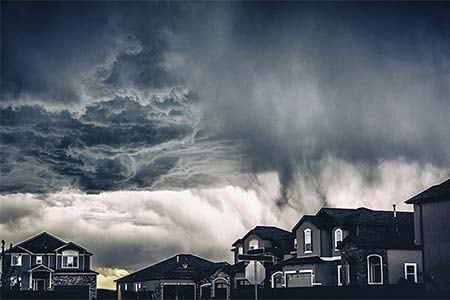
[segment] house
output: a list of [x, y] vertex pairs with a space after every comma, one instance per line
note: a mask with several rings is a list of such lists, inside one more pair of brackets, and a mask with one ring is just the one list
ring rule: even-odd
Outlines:
[[220, 271], [229, 264], [223, 262], [217, 263], [208, 260], [191, 254], [179, 254], [142, 269], [116, 280], [116, 287], [119, 299], [131, 292], [141, 292], [150, 294], [153, 299], [209, 299], [213, 297], [216, 299], [229, 299], [229, 282], [227, 276]]
[[246, 263], [239, 260], [238, 255], [247, 254], [250, 250], [263, 249], [265, 254], [272, 255], [275, 260], [271, 263], [264, 263], [269, 275], [273, 265], [282, 260], [294, 250], [294, 237], [292, 233], [286, 230], [272, 226], [256, 226], [232, 244], [232, 250], [235, 264], [224, 270], [231, 277], [231, 288], [238, 288], [249, 285], [248, 281], [245, 278], [245, 271]]
[[291, 231], [295, 234], [296, 255], [278, 263], [278, 271], [271, 275], [272, 287], [300, 287], [323, 286], [395, 284], [408, 280], [418, 283], [422, 279], [418, 276], [422, 270], [421, 251], [413, 242], [413, 214], [408, 212], [386, 211], [378, 211], [365, 208], [351, 209], [323, 208], [315, 215], [304, 215]]
[[4, 252], [2, 262], [2, 273], [4, 277], [3, 283], [6, 283], [12, 289], [24, 291], [28, 290], [39, 291], [53, 290], [59, 288], [89, 286], [90, 299], [96, 298], [96, 293], [97, 273], [91, 269], [92, 259], [93, 254], [83, 247], [72, 242], [67, 242], [47, 232], [42, 232], [11, 247]]
[[439, 290], [450, 290], [450, 260], [449, 256], [450, 248], [450, 235], [447, 230], [450, 226], [450, 178], [443, 182], [427, 189], [407, 200], [406, 203], [414, 205], [415, 243], [422, 247], [423, 254], [424, 282], [428, 289]]

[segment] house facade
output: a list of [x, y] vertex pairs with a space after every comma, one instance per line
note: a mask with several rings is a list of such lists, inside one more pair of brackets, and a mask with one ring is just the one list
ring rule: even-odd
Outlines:
[[73, 287], [88, 286], [89, 288], [90, 299], [96, 298], [97, 273], [91, 269], [92, 259], [92, 254], [86, 249], [72, 242], [67, 242], [57, 237], [46, 232], [43, 232], [11, 247], [4, 253], [2, 261], [2, 282], [11, 289], [24, 291], [28, 290], [37, 291], [44, 291], [69, 286]]
[[118, 300], [125, 298], [129, 292], [138, 292], [147, 293], [151, 299], [210, 299], [213, 297], [216, 299], [229, 299], [229, 276], [221, 271], [229, 264], [224, 262], [216, 263], [208, 260], [191, 254], [179, 254], [172, 257], [142, 269], [116, 280], [116, 289], [118, 293]]
[[225, 270], [229, 275], [231, 279], [231, 288], [241, 288], [249, 285], [248, 281], [245, 278], [245, 272], [246, 262], [240, 261], [238, 257], [239, 255], [246, 254], [253, 250], [262, 249], [266, 255], [273, 255], [273, 262], [265, 262], [264, 265], [267, 271], [266, 278], [268, 278], [265, 284], [270, 284], [270, 277], [274, 269], [274, 265], [283, 260], [287, 256], [289, 257], [294, 249], [294, 235], [289, 231], [273, 226], [256, 226], [245, 234], [245, 235], [234, 242], [231, 250], [233, 254], [235, 264], [229, 267]]
[[322, 208], [316, 215], [304, 215], [292, 230], [295, 236], [296, 251], [294, 256], [279, 262], [278, 271], [272, 274], [272, 282], [278, 282], [273, 287], [296, 287], [393, 284], [407, 282], [418, 283], [422, 280], [420, 276], [422, 269], [421, 250], [413, 243], [413, 214], [408, 212], [376, 211], [365, 208], [349, 209]]
[[433, 290], [450, 290], [450, 259], [448, 255], [450, 251], [450, 235], [447, 230], [450, 226], [450, 178], [443, 182], [427, 189], [407, 200], [406, 203], [414, 205], [415, 243], [423, 249], [423, 253], [424, 283], [427, 288]]

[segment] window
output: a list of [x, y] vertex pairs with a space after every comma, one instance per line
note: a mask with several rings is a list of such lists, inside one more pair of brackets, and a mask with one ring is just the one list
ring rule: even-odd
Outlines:
[[337, 284], [338, 286], [342, 286], [343, 284], [342, 285], [341, 272], [342, 267], [341, 265], [337, 265]]
[[246, 286], [250, 285], [250, 282], [246, 279], [237, 279], [236, 282], [237, 286]]
[[11, 259], [11, 266], [21, 266], [22, 264], [22, 255], [20, 254], [12, 254]]
[[43, 258], [42, 260], [42, 256], [36, 256], [36, 264], [42, 264]]
[[377, 284], [383, 284], [383, 269], [382, 258], [381, 256], [376, 254], [372, 254], [367, 257], [368, 273], [368, 284], [374, 285]]
[[259, 247], [259, 241], [257, 239], [253, 239], [251, 241], [250, 239], [249, 245], [249, 249], [251, 250], [260, 248]]
[[127, 287], [127, 283], [125, 283], [124, 286], [124, 290], [127, 291], [128, 285]]
[[141, 283], [135, 283], [135, 289], [136, 293], [138, 291], [140, 291], [141, 287]]
[[312, 251], [312, 234], [311, 229], [308, 228], [304, 230], [304, 253], [311, 253]]
[[65, 268], [78, 268], [78, 252], [76, 251], [64, 251], [62, 257], [62, 267]]
[[294, 241], [294, 249], [297, 249], [297, 238], [295, 238]]
[[239, 247], [238, 248], [238, 254], [241, 255], [243, 254], [243, 247], [241, 246]]
[[336, 247], [338, 247], [338, 243], [341, 242], [342, 242], [343, 238], [343, 233], [341, 229], [336, 229], [334, 235], [334, 240], [335, 238], [334, 243], [335, 251], [339, 251], [340, 250]]
[[405, 263], [404, 266], [404, 272], [405, 278], [407, 281], [411, 281], [415, 283], [417, 283], [417, 264], [415, 263]]

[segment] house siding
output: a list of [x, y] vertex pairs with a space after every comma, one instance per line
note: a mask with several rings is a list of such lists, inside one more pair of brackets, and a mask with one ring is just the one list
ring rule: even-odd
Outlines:
[[422, 275], [421, 275], [423, 271], [422, 266], [422, 255], [420, 250], [387, 250], [386, 254], [387, 260], [389, 284], [398, 284], [400, 279], [404, 278], [404, 263], [416, 263], [417, 265], [418, 283], [422, 283], [423, 279]]
[[[321, 256], [321, 230], [320, 230], [314, 225], [311, 222], [305, 221], [298, 228], [296, 232], [297, 244], [297, 257], [314, 256]], [[304, 253], [304, 240], [303, 233], [306, 228], [311, 228], [312, 238], [312, 253]]]
[[450, 220], [449, 216], [450, 208], [450, 201], [444, 201], [440, 202], [434, 202], [422, 204], [422, 223], [423, 235], [421, 240], [424, 254], [424, 271], [429, 280], [425, 281], [428, 287], [434, 289], [450, 290], [450, 261], [449, 257], [450, 241], [450, 234], [448, 234], [448, 228], [450, 228]]

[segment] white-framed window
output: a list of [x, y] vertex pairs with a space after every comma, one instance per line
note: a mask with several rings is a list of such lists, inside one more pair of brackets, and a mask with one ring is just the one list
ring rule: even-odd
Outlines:
[[257, 239], [253, 239], [251, 241], [250, 239], [249, 245], [249, 249], [251, 250], [260, 248], [259, 247], [259, 241]]
[[335, 251], [339, 251], [340, 250], [336, 247], [338, 247], [338, 243], [341, 242], [342, 242], [343, 238], [343, 234], [342, 229], [339, 228], [335, 230], [334, 235], [334, 245]]
[[124, 290], [127, 291], [128, 285], [127, 287], [127, 283], [125, 283], [124, 286]]
[[11, 266], [22, 266], [22, 255], [20, 254], [12, 254], [11, 257]]
[[350, 275], [350, 265], [348, 264], [346, 264], [346, 285], [349, 285], [350, 284], [350, 280], [351, 276]]
[[338, 286], [342, 286], [343, 284], [342, 285], [341, 273], [342, 267], [341, 265], [337, 265], [337, 284]]
[[36, 256], [36, 264], [42, 264], [43, 262], [43, 257], [41, 255], [37, 255], [39, 256]]
[[141, 290], [141, 283], [135, 283], [135, 290], [136, 292]]
[[383, 284], [383, 265], [382, 258], [380, 255], [376, 254], [372, 254], [367, 256], [367, 260], [368, 280], [368, 284], [371, 285]]
[[294, 241], [294, 249], [297, 249], [297, 238], [295, 238]]
[[312, 233], [311, 229], [308, 228], [304, 230], [304, 253], [311, 253], [312, 251]]
[[412, 281], [415, 283], [417, 283], [418, 282], [417, 277], [417, 264], [415, 263], [405, 263], [404, 266], [404, 276], [407, 281]]
[[241, 255], [244, 253], [243, 248], [244, 247], [240, 246], [238, 248], [238, 254]]
[[76, 251], [63, 251], [62, 256], [62, 268], [78, 268], [78, 260], [79, 262], [78, 252]]

